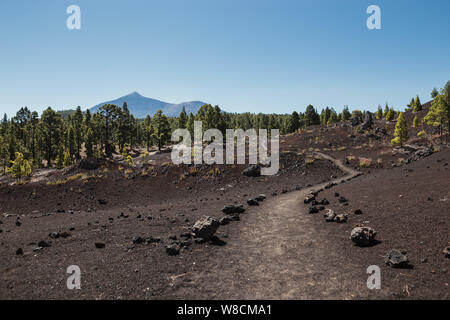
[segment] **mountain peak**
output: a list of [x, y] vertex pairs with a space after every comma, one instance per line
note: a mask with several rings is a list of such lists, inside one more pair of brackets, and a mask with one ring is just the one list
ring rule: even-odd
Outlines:
[[168, 116], [178, 116], [184, 106], [187, 113], [193, 112], [192, 113], [196, 114], [199, 108], [206, 103], [199, 101], [192, 101], [175, 104], [149, 98], [143, 96], [136, 91], [134, 91], [127, 95], [111, 101], [101, 103], [91, 108], [91, 112], [96, 112], [103, 104], [114, 104], [121, 107], [125, 101], [126, 102], [131, 113], [138, 118], [143, 118], [147, 115], [153, 116], [159, 108]]
[[124, 97], [133, 97], [131, 96], [137, 97], [141, 97], [143, 96], [136, 91], [134, 91]]

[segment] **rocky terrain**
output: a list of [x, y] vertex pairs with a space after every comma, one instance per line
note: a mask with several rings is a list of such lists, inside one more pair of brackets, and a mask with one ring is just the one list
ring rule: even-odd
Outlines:
[[[246, 165], [174, 166], [170, 161], [170, 153], [153, 153], [144, 161], [136, 157], [136, 167], [129, 167], [122, 160], [101, 161], [93, 171], [74, 166], [63, 171], [40, 169], [27, 183], [19, 184], [5, 176], [0, 180], [0, 298], [7, 299], [265, 299], [449, 299], [450, 187], [448, 136], [440, 136], [413, 140], [403, 148], [392, 148], [389, 143], [392, 124], [375, 121], [372, 127], [357, 131], [347, 125], [335, 127], [311, 127], [281, 138], [280, 172], [274, 176], [243, 175]], [[81, 290], [68, 290], [66, 268], [75, 264], [81, 268]], [[369, 290], [366, 284], [370, 264], [381, 268], [381, 290]]]

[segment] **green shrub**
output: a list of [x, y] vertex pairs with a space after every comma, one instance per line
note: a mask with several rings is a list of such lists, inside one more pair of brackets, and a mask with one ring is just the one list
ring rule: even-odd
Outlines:
[[11, 166], [8, 170], [9, 172], [14, 178], [19, 179], [23, 177], [28, 176], [32, 173], [32, 168], [29, 162], [25, 159], [24, 158], [22, 153], [16, 151], [15, 156], [15, 160], [11, 162]]

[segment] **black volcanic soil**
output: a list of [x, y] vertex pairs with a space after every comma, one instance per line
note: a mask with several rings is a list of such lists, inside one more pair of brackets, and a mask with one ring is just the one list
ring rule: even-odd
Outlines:
[[[158, 154], [156, 165], [137, 170], [111, 162], [104, 162], [101, 169], [91, 172], [72, 169], [65, 172], [51, 172], [43, 181], [11, 186], [4, 179], [0, 189], [0, 299], [226, 299], [230, 298], [309, 299], [400, 299], [449, 299], [449, 259], [444, 257], [441, 250], [450, 245], [449, 218], [450, 210], [449, 147], [440, 144], [441, 151], [406, 166], [398, 159], [406, 156], [393, 152], [388, 143], [390, 135], [374, 142], [364, 134], [349, 133], [347, 128], [324, 129], [317, 127], [282, 138], [281, 170], [277, 176], [251, 178], [240, 175], [245, 166], [203, 166], [196, 168], [168, 164], [170, 154]], [[339, 213], [349, 213], [349, 221], [343, 224], [325, 223], [321, 213], [309, 215], [303, 202], [304, 194], [315, 185], [334, 180], [338, 181], [347, 174], [330, 161], [313, 157], [313, 152], [320, 152], [342, 160], [348, 155], [383, 160], [367, 168], [360, 168], [358, 159], [350, 161], [350, 168], [363, 171], [363, 175], [319, 193], [332, 202], [327, 207]], [[245, 203], [246, 213], [241, 215], [241, 220], [219, 228], [217, 235], [221, 241], [210, 243], [193, 243], [175, 256], [168, 256], [164, 250], [169, 238], [188, 231], [197, 219], [204, 215], [222, 217], [221, 208], [230, 203]], [[352, 226], [363, 223], [377, 229], [380, 244], [367, 248], [355, 247], [349, 239]], [[413, 269], [393, 269], [385, 265], [383, 257], [390, 248], [407, 250]], [[366, 269], [370, 264], [381, 267], [382, 290], [368, 290]], [[66, 267], [77, 264], [81, 269], [81, 290], [68, 290]], [[245, 201], [263, 192], [268, 197], [259, 207], [247, 207]], [[132, 244], [135, 236], [161, 237], [161, 243]], [[340, 206], [333, 195], [336, 191], [350, 200], [347, 207]], [[50, 239], [50, 232], [69, 232], [68, 238]], [[36, 250], [41, 239], [47, 241], [51, 246]], [[352, 212], [362, 208], [363, 214], [356, 217]], [[105, 243], [105, 248], [95, 248], [95, 242]], [[15, 255], [18, 248], [23, 248], [23, 255]]]

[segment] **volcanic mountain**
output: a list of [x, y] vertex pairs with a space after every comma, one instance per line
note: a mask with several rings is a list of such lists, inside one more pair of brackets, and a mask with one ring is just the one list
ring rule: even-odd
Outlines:
[[201, 101], [193, 101], [183, 102], [178, 104], [170, 103], [146, 97], [143, 96], [137, 92], [134, 92], [111, 101], [109, 101], [100, 103], [90, 109], [91, 112], [95, 112], [102, 106], [106, 104], [113, 104], [121, 106], [126, 102], [131, 113], [137, 118], [144, 118], [148, 115], [153, 116], [160, 108], [166, 116], [178, 116], [184, 106], [187, 113], [197, 113], [198, 109], [206, 103]]

